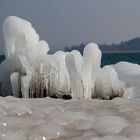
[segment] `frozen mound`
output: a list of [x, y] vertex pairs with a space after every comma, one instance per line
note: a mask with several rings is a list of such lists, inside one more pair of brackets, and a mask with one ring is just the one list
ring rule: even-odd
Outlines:
[[105, 99], [109, 99], [119, 96], [120, 98], [123, 94], [125, 89], [125, 83], [119, 80], [118, 76], [115, 70], [112, 66], [104, 66], [101, 70], [99, 75], [98, 76], [96, 80], [96, 88], [95, 86], [96, 92], [95, 97], [99, 97]]
[[[101, 59], [102, 55], [97, 44], [93, 43], [88, 44], [85, 48], [82, 56], [79, 52], [75, 50], [71, 52], [65, 52], [59, 51], [54, 54], [48, 54], [49, 48], [48, 44], [45, 40], [40, 40], [38, 35], [30, 22], [15, 16], [11, 16], [6, 18], [3, 24], [3, 32], [5, 43], [5, 52], [6, 60], [0, 64], [0, 71], [1, 93], [2, 96], [13, 95], [16, 97], [33, 98], [37, 98], [49, 96], [55, 98], [72, 99], [89, 99], [94, 98], [111, 99], [118, 96], [122, 96], [126, 98], [135, 97], [139, 97], [139, 86], [140, 80], [139, 76], [140, 72], [140, 67], [139, 65], [123, 62], [110, 66], [100, 67], [101, 63]], [[131, 87], [136, 87], [136, 89], [131, 89]], [[129, 92], [134, 91], [134, 94]]]

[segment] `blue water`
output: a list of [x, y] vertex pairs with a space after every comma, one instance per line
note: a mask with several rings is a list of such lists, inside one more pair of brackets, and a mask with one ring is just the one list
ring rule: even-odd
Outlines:
[[0, 55], [0, 63], [5, 60], [5, 56], [4, 55]]
[[140, 53], [106, 53], [102, 55], [102, 66], [112, 64], [114, 64], [121, 61], [128, 61], [128, 62], [140, 64]]
[[[101, 63], [102, 66], [112, 64], [114, 64], [121, 61], [126, 61], [134, 63], [140, 64], [140, 53], [106, 53], [102, 54], [102, 65]], [[0, 55], [0, 62], [1, 62], [5, 59], [4, 55]]]

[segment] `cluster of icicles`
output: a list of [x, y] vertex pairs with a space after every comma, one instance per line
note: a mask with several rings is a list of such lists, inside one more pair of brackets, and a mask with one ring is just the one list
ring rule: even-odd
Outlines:
[[71, 52], [65, 52], [59, 51], [54, 54], [48, 54], [49, 48], [47, 42], [43, 40], [39, 40], [39, 36], [34, 29], [31, 24], [31, 23], [18, 17], [12, 16], [6, 18], [3, 25], [3, 32], [5, 43], [5, 52], [6, 60], [0, 64], [0, 71], [1, 93], [2, 96], [13, 95], [16, 97], [33, 98], [44, 97], [48, 96], [50, 97], [63, 98], [70, 99], [68, 98], [79, 99], [88, 99], [95, 98], [110, 99], [116, 97], [120, 97], [131, 98], [140, 96], [140, 67], [139, 65], [126, 62], [121, 62], [114, 65], [109, 65], [102, 68], [100, 67], [102, 54], [97, 45], [93, 43], [88, 44], [85, 48], [82, 56], [79, 52], [75, 50]]

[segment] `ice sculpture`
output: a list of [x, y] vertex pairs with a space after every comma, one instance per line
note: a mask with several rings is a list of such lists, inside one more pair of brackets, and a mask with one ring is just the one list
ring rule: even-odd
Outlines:
[[[0, 69], [2, 73], [0, 75], [0, 79], [2, 83], [1, 91], [3, 96], [8, 95], [13, 92], [14, 96], [18, 96], [18, 98], [22, 91], [22, 97], [29, 97], [29, 93], [30, 89], [35, 88], [30, 85], [33, 78], [33, 75], [36, 75], [36, 73], [40, 73], [41, 75], [41, 63], [42, 65], [44, 59], [46, 59], [46, 55], [49, 49], [48, 44], [44, 41], [39, 41], [39, 37], [35, 30], [32, 27], [31, 23], [18, 17], [11, 16], [5, 19], [3, 26], [3, 31], [5, 43], [5, 52], [6, 60], [1, 64]], [[8, 91], [6, 91], [6, 90], [9, 86]], [[5, 77], [3, 76], [6, 75]]]
[[[59, 51], [54, 54], [48, 54], [49, 47], [46, 41], [40, 40], [38, 35], [32, 26], [30, 22], [15, 16], [10, 16], [4, 21], [3, 28], [3, 32], [5, 43], [5, 52], [6, 60], [0, 64], [0, 71], [1, 93], [2, 96], [13, 95], [17, 97], [32, 98], [44, 97], [48, 96], [56, 98], [71, 99], [71, 98], [78, 99], [85, 99], [98, 98], [109, 99], [117, 96], [132, 97], [139, 97], [138, 91], [140, 91], [138, 87], [140, 82], [140, 66], [138, 65], [125, 62], [121, 62], [115, 65], [100, 67], [101, 63], [101, 57], [102, 55], [99, 49], [97, 44], [91, 43], [86, 46], [84, 50], [83, 57], [79, 52], [75, 50], [71, 52], [65, 52]], [[129, 92], [134, 91], [134, 95]]]

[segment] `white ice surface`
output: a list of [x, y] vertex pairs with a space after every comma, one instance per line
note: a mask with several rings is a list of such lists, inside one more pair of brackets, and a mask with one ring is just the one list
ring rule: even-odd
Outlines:
[[53, 139], [60, 140], [97, 140], [118, 140], [116, 139], [125, 140], [139, 140], [140, 135], [139, 131], [140, 127], [140, 112], [139, 108], [140, 104], [140, 99], [135, 99], [129, 100], [120, 98], [116, 98], [110, 101], [100, 100], [95, 99], [91, 100], [74, 100], [66, 101], [58, 99], [59, 100], [49, 98], [37, 99], [21, 99], [13, 97], [6, 97], [4, 98], [0, 97], [0, 139], [5, 140], [49, 140]]

